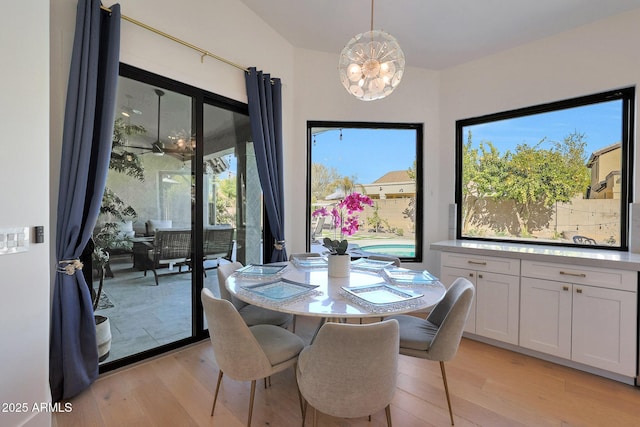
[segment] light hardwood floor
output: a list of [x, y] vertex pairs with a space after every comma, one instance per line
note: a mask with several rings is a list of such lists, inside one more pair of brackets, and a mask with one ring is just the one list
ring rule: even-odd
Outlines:
[[[456, 358], [446, 364], [456, 426], [582, 426], [625, 427], [640, 426], [640, 388], [634, 387], [463, 338]], [[214, 417], [210, 417], [212, 398], [218, 372], [209, 340], [167, 355], [100, 377], [88, 390], [70, 401], [73, 406], [71, 412], [54, 414], [53, 427], [146, 426], [197, 426], [242, 427], [246, 422], [250, 384], [237, 382], [224, 377]], [[398, 384], [391, 408], [394, 427], [450, 426], [450, 422], [438, 363], [400, 355]], [[267, 390], [258, 382], [252, 426], [286, 427], [302, 425], [293, 369], [272, 376], [272, 385]], [[370, 423], [366, 418], [346, 420], [319, 415], [318, 427], [382, 427], [386, 425], [384, 411], [373, 415]], [[298, 319], [297, 330], [305, 331], [305, 319]], [[306, 426], [313, 425], [308, 415]], [[306, 330], [314, 326], [307, 321]], [[362, 390], [362, 396], [366, 399], [366, 390]]]

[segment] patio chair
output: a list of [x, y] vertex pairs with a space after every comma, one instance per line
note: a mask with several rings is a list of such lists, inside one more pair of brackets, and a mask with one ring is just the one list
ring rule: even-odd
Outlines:
[[574, 237], [573, 235], [573, 242], [577, 244], [591, 245], [595, 245], [597, 244], [595, 240], [595, 239], [584, 236], [579, 235], [575, 235]]
[[156, 286], [159, 284], [158, 279], [157, 269], [167, 266], [171, 268], [175, 265], [180, 273], [182, 266], [189, 263], [191, 259], [191, 229], [156, 229], [155, 235], [152, 249], [149, 250], [147, 258], [142, 258], [139, 266], [136, 266], [144, 271], [145, 277], [147, 270], [151, 270], [154, 275]]
[[156, 229], [168, 229], [173, 227], [173, 220], [165, 220], [149, 219], [145, 224], [145, 236], [154, 236]]
[[[203, 249], [204, 261], [211, 260], [216, 260], [216, 269], [219, 265], [220, 258], [231, 261], [233, 246], [233, 240], [235, 229], [229, 226], [216, 226], [204, 229]], [[206, 278], [206, 269], [203, 265], [203, 271]]]
[[311, 232], [311, 241], [312, 243], [316, 242], [318, 238], [321, 234], [324, 226], [325, 218], [326, 217], [318, 217], [317, 223], [316, 224], [313, 228]]

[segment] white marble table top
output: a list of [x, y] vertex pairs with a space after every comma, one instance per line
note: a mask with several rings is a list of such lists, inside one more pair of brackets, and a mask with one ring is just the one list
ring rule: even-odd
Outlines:
[[248, 278], [242, 275], [234, 274], [227, 279], [226, 286], [232, 295], [248, 303], [273, 310], [300, 315], [327, 318], [353, 318], [378, 317], [429, 309], [439, 302], [443, 297], [446, 290], [443, 284], [438, 281], [427, 285], [423, 284], [395, 286], [401, 291], [414, 292], [424, 296], [407, 302], [372, 305], [366, 303], [362, 304], [341, 288], [357, 289], [357, 287], [386, 283], [382, 274], [376, 272], [362, 271], [352, 268], [350, 276], [346, 278], [329, 277], [327, 268], [300, 269], [289, 262], [279, 277], [295, 282], [318, 286], [311, 291], [288, 300], [275, 301], [246, 290], [243, 286], [251, 285], [276, 280]]

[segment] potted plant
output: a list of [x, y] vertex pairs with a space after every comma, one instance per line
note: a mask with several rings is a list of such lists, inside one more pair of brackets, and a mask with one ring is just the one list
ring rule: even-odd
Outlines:
[[91, 287], [92, 301], [96, 330], [96, 340], [98, 348], [98, 352], [99, 362], [106, 360], [110, 352], [112, 338], [111, 334], [109, 318], [106, 316], [94, 314], [98, 307], [103, 288], [105, 275], [105, 266], [108, 265], [109, 257], [109, 253], [105, 250], [96, 246], [92, 252], [92, 261], [94, 268], [97, 272], [98, 282], [98, 288], [95, 290], [92, 282]]
[[[83, 265], [82, 272], [90, 292], [96, 328], [96, 337], [99, 361], [102, 362], [108, 357], [111, 345], [111, 333], [109, 320], [107, 316], [95, 314], [95, 312], [98, 308], [103, 289], [105, 274], [105, 266], [108, 265], [109, 257], [109, 253], [105, 250], [95, 245], [93, 239], [90, 239], [83, 252], [80, 257], [80, 261]], [[98, 283], [97, 289], [93, 286], [96, 279]]]
[[[348, 241], [343, 237], [353, 235], [358, 231], [360, 226], [359, 219], [359, 212], [364, 211], [364, 205], [372, 206], [373, 202], [371, 198], [365, 195], [355, 192], [353, 192], [340, 201], [330, 210], [324, 207], [315, 210], [311, 216], [332, 216], [334, 228], [334, 240], [326, 236], [323, 240], [323, 244], [330, 252], [328, 259], [329, 267], [329, 275], [335, 277], [349, 277], [350, 257], [347, 253], [348, 247]], [[340, 232], [340, 238], [336, 235]]]
[[[114, 252], [130, 252], [132, 248], [132, 243], [129, 236], [121, 228], [123, 224], [136, 218], [137, 214], [133, 207], [127, 204], [113, 191], [107, 187], [104, 192], [100, 209], [100, 225], [94, 236], [94, 241], [96, 248], [105, 251], [108, 255]], [[128, 150], [128, 138], [133, 135], [146, 133], [145, 127], [134, 125], [121, 118], [117, 118], [114, 123], [114, 128], [112, 142], [112, 150], [109, 165], [109, 169], [125, 174], [140, 181], [144, 181], [144, 168], [138, 154]], [[107, 277], [113, 277], [108, 260], [103, 265]]]

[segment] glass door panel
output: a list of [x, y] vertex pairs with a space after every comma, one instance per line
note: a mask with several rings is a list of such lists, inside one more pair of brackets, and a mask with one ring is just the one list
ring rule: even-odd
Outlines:
[[[96, 314], [109, 318], [111, 338], [110, 353], [101, 363], [108, 363], [187, 338], [193, 335], [192, 296], [193, 277], [191, 271], [192, 246], [191, 242], [193, 187], [192, 161], [195, 147], [192, 135], [193, 113], [193, 98], [166, 88], [121, 76], [119, 82], [113, 149], [101, 214], [94, 231], [94, 238], [97, 249], [109, 255], [108, 274], [104, 281]], [[93, 287], [98, 290], [98, 276]]]
[[[256, 165], [248, 115], [206, 103], [203, 110], [204, 119], [203, 146], [203, 188], [201, 193], [204, 219], [203, 233], [204, 275], [204, 286], [210, 289], [218, 297], [219, 293], [216, 268], [219, 263], [238, 261], [245, 265], [251, 263], [261, 263], [262, 223], [262, 196]], [[216, 231], [224, 228], [233, 230], [231, 242], [227, 242], [228, 233]]]

